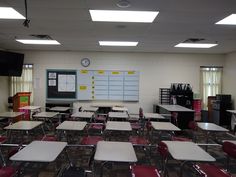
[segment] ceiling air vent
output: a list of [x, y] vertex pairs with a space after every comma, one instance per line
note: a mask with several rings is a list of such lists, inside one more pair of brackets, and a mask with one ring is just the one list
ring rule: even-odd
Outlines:
[[51, 40], [52, 38], [48, 35], [41, 35], [43, 34], [39, 35], [37, 34], [33, 34], [29, 36], [31, 36], [39, 39], [47, 39]]
[[190, 38], [186, 40], [185, 39], [184, 43], [195, 43], [206, 40], [203, 38]]

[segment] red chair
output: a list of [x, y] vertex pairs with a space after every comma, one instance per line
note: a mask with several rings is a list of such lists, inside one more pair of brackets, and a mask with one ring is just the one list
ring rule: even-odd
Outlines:
[[190, 141], [191, 143], [192, 140], [188, 138], [182, 137], [172, 136], [171, 139], [173, 141]]
[[200, 176], [205, 177], [233, 177], [232, 175], [223, 170], [216, 166], [212, 164], [197, 164], [193, 165], [193, 167]]
[[7, 136], [0, 135], [0, 144], [1, 144], [5, 142], [6, 142], [7, 138]]
[[8, 166], [3, 166], [5, 167], [0, 167], [0, 177], [12, 177], [16, 175], [17, 171], [14, 167]]
[[168, 177], [168, 172], [166, 166], [168, 161], [168, 157], [169, 153], [167, 145], [163, 142], [159, 142], [161, 143], [158, 143], [157, 149], [161, 157], [161, 171], [163, 175], [161, 176], [165, 177], [167, 175]]
[[227, 154], [227, 158], [226, 169], [229, 170], [229, 166], [230, 158], [236, 159], [236, 144], [233, 143], [228, 141], [224, 141], [222, 147], [223, 151]]
[[106, 123], [107, 119], [107, 114], [97, 114], [95, 117], [95, 122], [100, 123]]
[[131, 167], [130, 165], [131, 174], [132, 172], [132, 177], [161, 177], [161, 175], [159, 173], [157, 168], [152, 166], [142, 165], [132, 165]]
[[54, 135], [44, 135], [41, 139], [41, 141], [58, 141], [57, 137]]
[[102, 123], [90, 123], [86, 128], [88, 134], [90, 135], [91, 134], [95, 134], [93, 133], [97, 134], [102, 135], [105, 128], [105, 125]]
[[80, 143], [82, 145], [89, 145], [96, 146], [98, 141], [103, 141], [104, 140], [103, 137], [99, 136], [85, 136], [87, 137], [83, 137]]

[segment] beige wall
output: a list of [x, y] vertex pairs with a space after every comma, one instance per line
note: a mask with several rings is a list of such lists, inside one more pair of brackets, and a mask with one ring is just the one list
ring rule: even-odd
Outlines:
[[8, 110], [8, 98], [9, 92], [8, 81], [8, 77], [4, 76], [0, 76], [0, 112], [3, 112]]
[[[236, 96], [236, 52], [228, 54], [227, 54], [225, 58], [223, 78], [223, 93], [228, 94], [232, 94], [233, 103], [234, 101], [235, 103]], [[236, 109], [236, 107], [234, 103], [234, 109]]]
[[[114, 70], [135, 70], [140, 71], [140, 101], [135, 103], [123, 103], [129, 108], [131, 112], [137, 112], [139, 107], [142, 106], [145, 111], [152, 111], [153, 103], [157, 103], [159, 98], [159, 88], [164, 87], [170, 87], [170, 83], [177, 82], [190, 83], [193, 87], [194, 92], [199, 92], [199, 67], [203, 65], [223, 66], [224, 55], [192, 54], [184, 54], [140, 53], [122, 53], [88, 52], [35, 52], [27, 51], [25, 57], [25, 63], [33, 63], [35, 68], [34, 76], [37, 81], [35, 89], [35, 105], [45, 106], [46, 97], [46, 69], [84, 69], [80, 64], [81, 58], [86, 57], [91, 58], [91, 65], [86, 69], [93, 70], [97, 69]], [[79, 105], [91, 104], [91, 102], [81, 102]]]

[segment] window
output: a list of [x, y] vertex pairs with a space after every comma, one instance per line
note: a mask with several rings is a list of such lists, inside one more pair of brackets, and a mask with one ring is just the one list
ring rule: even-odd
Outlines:
[[207, 106], [208, 96], [215, 96], [216, 94], [220, 94], [222, 91], [222, 80], [223, 68], [221, 67], [207, 67], [203, 66], [205, 67], [201, 67], [201, 73], [200, 71], [201, 76], [200, 81], [201, 94], [203, 105], [203, 109], [207, 109]]
[[10, 95], [13, 96], [18, 92], [31, 92], [31, 103], [33, 103], [33, 65], [31, 64], [24, 64], [23, 67], [22, 73], [21, 77], [10, 77]]

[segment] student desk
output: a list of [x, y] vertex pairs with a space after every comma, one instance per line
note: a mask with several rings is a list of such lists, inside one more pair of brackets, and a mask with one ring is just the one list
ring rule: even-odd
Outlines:
[[[132, 128], [130, 122], [126, 122], [114, 121], [107, 121], [105, 130], [106, 134], [112, 132], [116, 131], [117, 133], [117, 131], [124, 132], [132, 132]], [[107, 135], [110, 136], [110, 134]], [[126, 135], [127, 137], [127, 134]]]
[[187, 129], [188, 127], [189, 122], [194, 120], [194, 110], [186, 108], [182, 106], [178, 105], [163, 105], [159, 104], [157, 105], [159, 108], [159, 113], [164, 113], [168, 112], [172, 113], [176, 113], [178, 114], [176, 122], [178, 127], [181, 129]]
[[183, 172], [183, 168], [186, 162], [214, 162], [216, 159], [210, 155], [200, 147], [196, 144], [192, 142], [174, 141], [162, 141], [167, 145], [168, 149], [168, 150], [171, 155], [175, 160], [182, 161], [180, 168], [180, 177], [182, 177]]
[[115, 119], [118, 120], [118, 119], [121, 120], [127, 120], [129, 117], [127, 113], [128, 112], [109, 112], [108, 115], [109, 120]]
[[128, 109], [125, 107], [113, 106], [112, 109], [112, 111], [123, 112], [128, 112]]
[[[47, 119], [52, 125], [52, 119], [57, 117], [59, 114], [59, 112], [41, 112], [36, 114], [32, 117], [36, 120], [41, 119], [45, 120], [44, 121], [44, 123]], [[60, 117], [58, 117], [59, 121], [60, 122], [61, 122]]]
[[94, 114], [93, 112], [77, 112], [71, 115], [71, 117], [75, 118], [76, 120], [76, 118], [84, 120], [88, 120], [88, 122], [91, 122], [93, 118]]
[[[213, 123], [210, 123], [198, 122], [197, 125], [199, 128], [206, 132], [206, 144], [208, 144], [209, 138], [209, 134], [212, 132], [228, 132], [229, 130], [220, 126], [217, 125]], [[206, 145], [206, 149], [207, 151], [207, 147]]]
[[40, 112], [41, 106], [23, 106], [25, 107], [20, 107], [19, 110], [26, 112], [24, 111], [29, 111], [30, 120], [32, 118], [32, 114], [35, 112]]
[[10, 123], [15, 121], [13, 120], [19, 116], [23, 117], [24, 113], [25, 112], [2, 112], [4, 113], [0, 113], [0, 120], [7, 119], [8, 119], [8, 123], [9, 121]]
[[[12, 124], [5, 127], [3, 128], [8, 131], [8, 136], [11, 136], [11, 132], [14, 131], [26, 131], [27, 135], [28, 133], [28, 131], [35, 129], [35, 128], [40, 126], [44, 123], [41, 121], [19, 121], [17, 122]], [[43, 134], [45, 134], [43, 127], [41, 127], [42, 129]]]
[[150, 119], [153, 120], [165, 120], [165, 119], [161, 114], [157, 113], [144, 113], [144, 117], [145, 119], [149, 119], [150, 121]]
[[83, 131], [87, 123], [88, 122], [82, 121], [64, 121], [64, 122], [60, 124], [60, 125], [56, 127], [56, 130], [61, 131], [65, 131], [67, 141], [69, 140], [66, 132], [71, 131]]
[[68, 111], [72, 108], [68, 107], [63, 107], [58, 106], [50, 108], [50, 111], [53, 111], [63, 113]]
[[98, 161], [103, 162], [101, 165], [101, 175], [102, 177], [103, 165], [108, 162], [116, 162], [133, 163], [137, 162], [137, 158], [132, 144], [128, 142], [121, 142], [103, 141], [99, 141], [97, 144], [96, 150], [95, 153], [94, 160], [98, 162]]
[[82, 107], [82, 110], [85, 112], [94, 112], [94, 113], [98, 111], [98, 107]]

